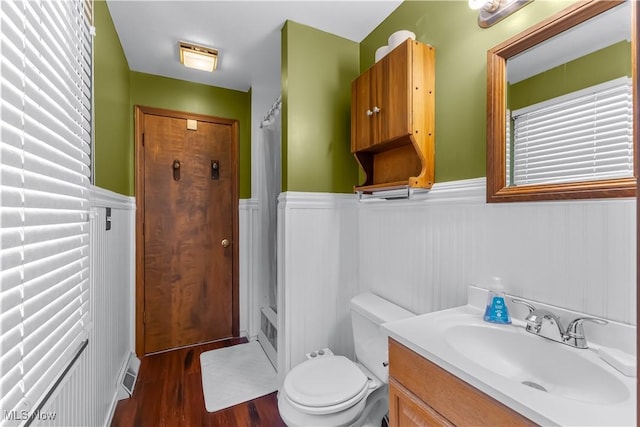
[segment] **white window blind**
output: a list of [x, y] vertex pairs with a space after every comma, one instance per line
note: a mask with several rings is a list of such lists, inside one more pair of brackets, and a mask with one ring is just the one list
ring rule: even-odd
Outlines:
[[623, 77], [513, 112], [514, 124], [512, 185], [544, 184], [589, 181], [629, 177], [633, 177], [633, 123], [631, 78]]
[[0, 425], [24, 424], [24, 414], [32, 414], [76, 355], [86, 336], [89, 301], [89, 191], [92, 126], [92, 38], [83, 0], [2, 1], [0, 23], [1, 81], [0, 178]]
[[511, 132], [511, 113], [509, 109], [506, 109], [506, 116], [505, 120], [506, 128], [506, 135], [505, 139], [506, 143], [505, 160], [505, 186], [510, 186], [512, 182], [511, 168], [511, 156], [512, 146], [511, 139], [512, 141]]

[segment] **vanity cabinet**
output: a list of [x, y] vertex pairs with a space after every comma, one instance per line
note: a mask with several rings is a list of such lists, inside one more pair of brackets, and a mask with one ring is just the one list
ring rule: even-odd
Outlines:
[[471, 425], [476, 426], [532, 426], [536, 424], [487, 395], [478, 390], [399, 343], [389, 338], [389, 411], [390, 427]]
[[431, 189], [434, 180], [435, 102], [435, 51], [432, 46], [412, 40], [406, 40], [365, 72], [352, 83], [351, 126], [351, 149], [366, 175], [364, 186], [355, 187], [356, 192], [405, 186]]

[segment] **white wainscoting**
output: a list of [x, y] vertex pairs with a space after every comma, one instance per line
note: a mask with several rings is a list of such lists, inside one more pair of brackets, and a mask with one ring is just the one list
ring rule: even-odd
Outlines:
[[348, 300], [358, 293], [357, 272], [357, 201], [350, 195], [287, 192], [280, 195], [278, 209], [278, 371], [281, 384], [288, 370], [305, 359], [305, 353], [319, 348], [330, 347], [337, 353], [349, 356], [353, 356], [353, 342], [348, 307]]
[[[92, 191], [92, 213], [90, 237], [91, 253], [91, 285], [90, 294], [91, 322], [88, 346], [46, 404], [42, 413], [56, 413], [55, 420], [35, 420], [33, 424], [50, 427], [59, 426], [108, 426], [115, 408], [118, 383], [124, 366], [133, 347], [134, 267], [134, 255], [135, 199], [94, 187]], [[105, 230], [106, 207], [112, 207], [112, 228], [109, 232]]]
[[492, 275], [501, 277], [508, 293], [631, 324], [636, 324], [636, 199], [487, 204], [485, 182], [483, 178], [436, 184], [430, 192], [408, 200], [358, 202], [355, 195], [287, 192], [280, 196], [278, 214], [278, 274], [279, 314], [278, 366], [281, 381], [292, 367], [304, 360], [305, 353], [329, 345], [336, 353], [354, 356], [348, 308], [348, 300], [358, 292], [371, 291], [416, 313], [424, 313], [465, 304], [468, 284], [487, 286]]
[[360, 289], [372, 291], [420, 314], [465, 304], [467, 285], [489, 286], [491, 276], [501, 276], [507, 293], [631, 324], [636, 324], [636, 199], [485, 204], [485, 179], [476, 179], [439, 184], [422, 200], [360, 203], [358, 224]]

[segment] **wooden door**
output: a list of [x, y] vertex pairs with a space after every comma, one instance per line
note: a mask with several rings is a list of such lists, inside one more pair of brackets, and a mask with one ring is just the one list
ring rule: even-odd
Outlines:
[[235, 173], [235, 127], [230, 124], [196, 120], [196, 129], [188, 129], [186, 118], [155, 114], [144, 114], [142, 119], [143, 137], [144, 213], [143, 224], [144, 288], [143, 292], [144, 354], [230, 337], [234, 335], [234, 260], [234, 217], [237, 207], [234, 183]]
[[397, 47], [382, 60], [382, 72], [377, 83], [378, 91], [378, 102], [380, 106], [379, 118], [380, 122], [380, 141], [391, 141], [413, 133], [411, 121], [413, 116], [411, 107], [412, 91], [417, 89], [412, 87], [411, 72], [412, 53], [411, 46], [411, 41], [406, 41]]

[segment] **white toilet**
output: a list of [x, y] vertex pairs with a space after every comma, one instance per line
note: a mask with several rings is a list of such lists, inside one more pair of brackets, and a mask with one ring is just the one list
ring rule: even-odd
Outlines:
[[414, 314], [371, 293], [364, 293], [353, 298], [350, 303], [350, 308], [357, 364], [343, 356], [332, 355], [317, 357], [299, 364], [290, 371], [285, 378], [284, 384], [278, 395], [278, 407], [282, 418], [289, 427], [322, 427], [363, 426], [380, 427], [383, 418], [388, 410], [388, 350], [387, 335], [379, 328], [380, 324], [414, 316]]

